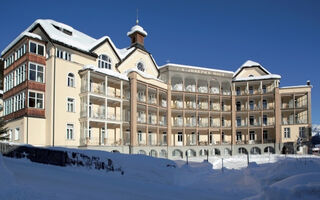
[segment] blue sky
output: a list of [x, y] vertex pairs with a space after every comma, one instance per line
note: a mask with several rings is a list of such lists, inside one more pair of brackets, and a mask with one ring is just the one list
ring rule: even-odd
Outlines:
[[282, 75], [281, 86], [304, 85], [308, 79], [313, 86], [312, 95], [312, 122], [320, 125], [320, 92], [319, 88], [320, 58], [320, 1], [315, 0], [265, 1], [248, 0], [240, 1], [208, 1], [204, 0], [192, 1], [175, 1], [171, 0], [153, 1], [53, 1], [24, 1], [2, 0], [0, 16], [2, 20], [0, 50], [4, 49], [11, 41], [34, 21], [39, 18], [50, 18], [67, 24], [95, 38], [108, 35], [119, 48], [128, 46], [130, 42], [126, 34], [135, 23], [136, 17], [136, 9], [139, 8], [139, 16], [140, 24], [148, 33], [145, 43], [146, 49], [152, 53], [158, 65], [162, 65], [169, 61], [174, 63], [194, 65], [235, 71], [244, 62], [249, 59], [260, 63], [273, 73]]

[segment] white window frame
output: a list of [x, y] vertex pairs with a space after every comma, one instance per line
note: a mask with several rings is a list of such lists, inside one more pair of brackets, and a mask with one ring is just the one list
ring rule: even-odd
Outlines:
[[58, 58], [68, 61], [72, 61], [72, 54], [70, 52], [63, 50], [59, 48], [56, 48], [56, 51], [55, 56]]
[[299, 127], [299, 137], [302, 138], [306, 137], [305, 131], [306, 132], [305, 130], [307, 129], [304, 127]]
[[16, 141], [20, 139], [20, 129], [18, 126], [16, 129], [15, 127], [14, 140]]
[[[41, 83], [45, 83], [45, 66], [37, 63], [31, 62], [29, 62], [28, 65], [28, 80], [37, 82]], [[35, 80], [31, 80], [30, 77], [30, 70], [31, 72], [30, 67], [31, 64], [35, 65], [36, 67], [35, 71], [36, 75], [35, 79], [37, 79]], [[43, 80], [42, 82], [38, 81], [38, 79], [37, 81], [38, 73], [43, 73]], [[38, 72], [38, 67], [42, 67], [43, 68], [43, 72], [39, 71]], [[33, 69], [32, 71], [34, 71]]]
[[[110, 69], [111, 71], [112, 67], [112, 62], [111, 58], [107, 55], [106, 54], [102, 54], [98, 56], [98, 68], [106, 69]], [[101, 58], [104, 56], [106, 56], [107, 59], [105, 60]]]
[[[74, 73], [70, 72], [69, 72], [67, 76], [67, 85], [68, 87], [72, 87], [75, 88], [75, 77]], [[72, 80], [72, 83], [73, 84], [68, 84], [71, 83], [71, 81], [69, 83], [69, 79], [70, 80]], [[69, 76], [72, 75], [73, 75], [73, 77]]]
[[[74, 140], [74, 132], [75, 134], [74, 128], [74, 124], [72, 123], [67, 123], [66, 128], [66, 139], [69, 140]], [[70, 132], [71, 130], [71, 134]]]
[[[136, 67], [139, 71], [144, 72], [145, 72], [146, 68], [144, 62], [140, 61], [136, 64]], [[143, 65], [142, 66], [142, 69], [144, 70], [139, 69], [139, 64]]]
[[[29, 108], [44, 109], [45, 107], [45, 101], [44, 99], [45, 97], [43, 92], [34, 91], [32, 90], [28, 90], [28, 95], [27, 99], [28, 97], [27, 107]], [[34, 93], [36, 94], [35, 97], [35, 107], [30, 107], [29, 105], [30, 93]], [[38, 97], [37, 99], [37, 94], [41, 94], [43, 95], [42, 104], [42, 108], [38, 108], [37, 105], [37, 101]]]
[[[75, 112], [75, 98], [69, 97], [67, 97], [67, 112]], [[73, 102], [69, 102], [69, 99], [73, 100], [71, 101]], [[69, 108], [72, 108], [70, 111]]]
[[[45, 45], [39, 43], [32, 40], [30, 40], [29, 43], [29, 53], [35, 54], [41, 56], [45, 56], [46, 54], [46, 50]], [[36, 44], [36, 53], [30, 51], [31, 46], [31, 42], [32, 43]], [[43, 55], [39, 54], [38, 50], [39, 46], [42, 46], [43, 48]]]
[[249, 131], [249, 140], [253, 141], [256, 140], [256, 135], [255, 131]]
[[290, 138], [291, 137], [291, 133], [289, 132], [291, 132], [290, 127], [286, 127], [285, 129], [284, 127], [284, 138]]
[[183, 142], [183, 133], [182, 132], [178, 132], [178, 136], [177, 141], [179, 142]]
[[236, 134], [236, 140], [238, 141], [242, 141], [242, 132], [240, 131], [239, 130]]

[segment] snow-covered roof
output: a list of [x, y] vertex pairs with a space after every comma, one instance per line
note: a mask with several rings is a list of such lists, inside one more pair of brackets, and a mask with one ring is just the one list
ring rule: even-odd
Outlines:
[[285, 89], [296, 88], [309, 87], [313, 87], [310, 85], [298, 85], [296, 86], [290, 86], [280, 87], [280, 89]]
[[268, 74], [271, 74], [268, 70], [263, 67], [260, 63], [254, 61], [248, 60], [246, 62], [242, 64], [240, 68], [238, 68], [234, 74], [235, 77], [244, 67], [257, 67], [257, 66], [259, 67]]
[[252, 77], [241, 77], [237, 78], [237, 77], [232, 80], [234, 81], [249, 81], [258, 80], [273, 79], [279, 79], [282, 77], [279, 75], [275, 74], [271, 74], [269, 75], [258, 76]]
[[85, 65], [83, 68], [83, 70], [89, 69], [94, 71], [102, 73], [108, 75], [124, 80], [128, 81], [128, 77], [124, 74], [119, 73], [115, 71], [109, 69], [99, 68], [93, 65]]
[[[40, 25], [45, 31], [52, 40], [57, 41], [69, 46], [85, 52], [92, 53], [92, 49], [102, 42], [108, 39], [115, 50], [120, 59], [122, 59], [130, 53], [134, 48], [130, 48], [118, 49], [111, 40], [108, 36], [104, 36], [99, 39], [93, 38], [75, 29], [68, 25], [49, 19], [38, 19], [33, 23], [21, 34], [2, 51], [0, 55], [3, 55], [17, 42], [25, 35], [41, 40], [40, 36], [30, 32], [36, 25]], [[67, 31], [68, 33], [64, 32]]]
[[159, 67], [159, 69], [162, 68], [169, 66], [178, 67], [180, 67], [192, 69], [198, 69], [210, 71], [216, 72], [227, 73], [232, 75], [235, 73], [232, 71], [222, 70], [209, 68], [196, 66], [185, 65], [181, 64], [167, 63], [169, 64], [165, 64], [165, 65]]
[[131, 28], [131, 29], [127, 34], [127, 36], [129, 36], [135, 32], [138, 32], [144, 35], [145, 36], [147, 36], [147, 32], [143, 29], [144, 28], [139, 25], [136, 25]]
[[12, 46], [16, 44], [19, 40], [25, 36], [27, 36], [35, 39], [42, 40], [41, 36], [40, 36], [36, 34], [25, 31], [23, 32], [10, 43], [1, 53], [1, 55], [5, 54]]
[[131, 69], [126, 70], [124, 73], [128, 75], [128, 74], [132, 72], [136, 72], [143, 77], [149, 79], [158, 80], [156, 81], [164, 82], [163, 80], [159, 79], [156, 77], [150, 74], [148, 74], [139, 70], [135, 68], [131, 68]]

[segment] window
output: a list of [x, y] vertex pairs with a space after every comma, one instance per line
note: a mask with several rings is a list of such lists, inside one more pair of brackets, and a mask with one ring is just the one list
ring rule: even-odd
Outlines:
[[7, 115], [24, 108], [25, 106], [25, 93], [23, 92], [21, 92], [10, 98], [5, 100], [4, 103], [4, 115]]
[[242, 141], [242, 133], [241, 132], [237, 132], [236, 136], [237, 138], [236, 137], [237, 141]]
[[14, 86], [16, 86], [25, 81], [25, 70], [26, 66], [25, 64], [15, 69], [14, 74], [15, 74], [14, 78], [15, 78], [14, 82]]
[[249, 134], [250, 140], [255, 140], [255, 131], [250, 131]]
[[225, 105], [223, 100], [221, 103], [221, 110], [224, 111], [225, 109], [224, 110]]
[[263, 125], [268, 125], [268, 120], [267, 115], [263, 115]]
[[35, 81], [38, 82], [44, 83], [44, 67], [41, 65], [40, 65], [33, 63], [29, 63], [29, 80]]
[[139, 62], [137, 65], [137, 69], [143, 72], [145, 71], [145, 68], [142, 62]]
[[43, 101], [44, 103], [43, 98], [43, 93], [31, 92], [29, 92], [29, 106], [27, 107], [36, 108], [42, 109], [44, 108]]
[[67, 83], [68, 87], [75, 87], [74, 80], [74, 74], [72, 73], [68, 73]]
[[39, 55], [44, 56], [44, 51], [45, 53], [44, 47], [45, 46], [34, 42], [32, 42], [30, 41], [29, 46], [29, 52], [34, 53]]
[[225, 126], [225, 120], [223, 116], [221, 119], [222, 128], [223, 127]]
[[221, 137], [222, 138], [222, 142], [225, 142], [225, 133], [223, 131]]
[[254, 125], [254, 116], [250, 116], [249, 119], [250, 125]]
[[21, 57], [26, 53], [26, 44], [23, 44], [16, 52], [16, 60], [17, 60]]
[[237, 87], [236, 90], [236, 95], [240, 95], [241, 93], [240, 87]]
[[284, 138], [290, 138], [290, 128], [284, 128]]
[[236, 119], [237, 123], [238, 128], [240, 125], [241, 127], [241, 117], [238, 116]]
[[92, 138], [92, 131], [91, 126], [89, 126], [88, 133], [88, 139], [91, 140]]
[[183, 140], [182, 132], [178, 132], [178, 142], [182, 142]]
[[12, 140], [12, 129], [9, 129], [8, 132], [10, 140], [11, 142]]
[[141, 143], [142, 141], [142, 131], [138, 131], [138, 142]]
[[19, 140], [20, 136], [20, 128], [15, 128], [14, 140]]
[[111, 60], [107, 55], [101, 54], [103, 55], [99, 55], [98, 60], [98, 68], [100, 68], [111, 69], [111, 63], [112, 65]]
[[267, 93], [266, 85], [263, 85], [262, 88], [263, 93]]
[[263, 140], [267, 141], [268, 139], [268, 132], [269, 131], [265, 130], [263, 132]]
[[253, 94], [253, 86], [249, 86], [249, 94]]
[[69, 61], [71, 61], [71, 53], [67, 52], [68, 51], [64, 51], [62, 50], [57, 48], [56, 51], [56, 57], [59, 58]]
[[75, 99], [71, 98], [67, 98], [67, 112], [75, 112]]
[[238, 101], [236, 104], [236, 109], [237, 111], [241, 111], [241, 102]]
[[254, 77], [254, 75], [250, 74], [249, 77]]
[[263, 109], [268, 109], [268, 107], [267, 100], [263, 99]]
[[74, 125], [72, 124], [67, 124], [67, 130], [66, 134], [67, 140], [73, 140], [74, 138]]
[[249, 104], [250, 110], [254, 110], [254, 102], [253, 101], [249, 101]]
[[163, 144], [167, 144], [167, 134], [168, 133], [164, 132], [162, 134], [162, 142]]
[[214, 133], [210, 132], [209, 137], [209, 144], [213, 144], [213, 134]]
[[299, 127], [299, 136], [300, 138], [304, 138], [305, 136], [305, 127]]
[[196, 143], [196, 137], [195, 132], [192, 132], [191, 137], [191, 143], [190, 141], [191, 145], [195, 145]]

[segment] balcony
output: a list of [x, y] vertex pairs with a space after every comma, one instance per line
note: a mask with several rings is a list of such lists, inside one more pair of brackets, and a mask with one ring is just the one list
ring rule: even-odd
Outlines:
[[154, 115], [149, 114], [149, 115], [148, 119], [149, 117], [148, 124], [155, 125], [157, 124], [157, 117], [158, 116]]
[[157, 99], [154, 97], [150, 97], [149, 95], [148, 102], [150, 104], [157, 104]]
[[204, 86], [200, 86], [199, 88], [198, 86], [198, 92], [201, 93], [208, 93], [208, 87]]
[[186, 91], [189, 92], [196, 92], [196, 86], [194, 85], [187, 85], [186, 87]]
[[220, 127], [220, 123], [216, 122], [215, 122], [212, 120], [210, 124], [210, 127], [216, 127], [214, 128]]
[[146, 96], [142, 94], [138, 93], [137, 97], [137, 101], [142, 102], [146, 102]]
[[211, 87], [210, 89], [210, 93], [213, 94], [219, 94], [220, 92], [218, 87]]
[[186, 104], [186, 109], [196, 109], [196, 102], [194, 101], [187, 101]]
[[93, 93], [101, 95], [105, 95], [105, 88], [104, 84], [91, 84], [90, 88], [90, 92]]
[[208, 110], [208, 103], [199, 102], [201, 103], [198, 104], [198, 108], [204, 110]]
[[172, 90], [175, 91], [183, 91], [183, 84], [181, 83], [177, 84], [172, 85]]
[[183, 125], [183, 118], [175, 118], [173, 121], [173, 126], [175, 126], [182, 127]]
[[199, 127], [208, 127], [208, 122], [200, 122], [199, 125]]
[[308, 120], [306, 119], [296, 119], [296, 123], [299, 124], [307, 124], [308, 122]]
[[173, 104], [172, 108], [177, 109], [182, 109], [183, 107], [183, 102], [181, 101], [174, 101]]
[[194, 117], [192, 118], [188, 118], [187, 117], [185, 126], [188, 127], [196, 127], [196, 118]]
[[167, 107], [167, 100], [163, 99], [161, 101], [161, 107]]

